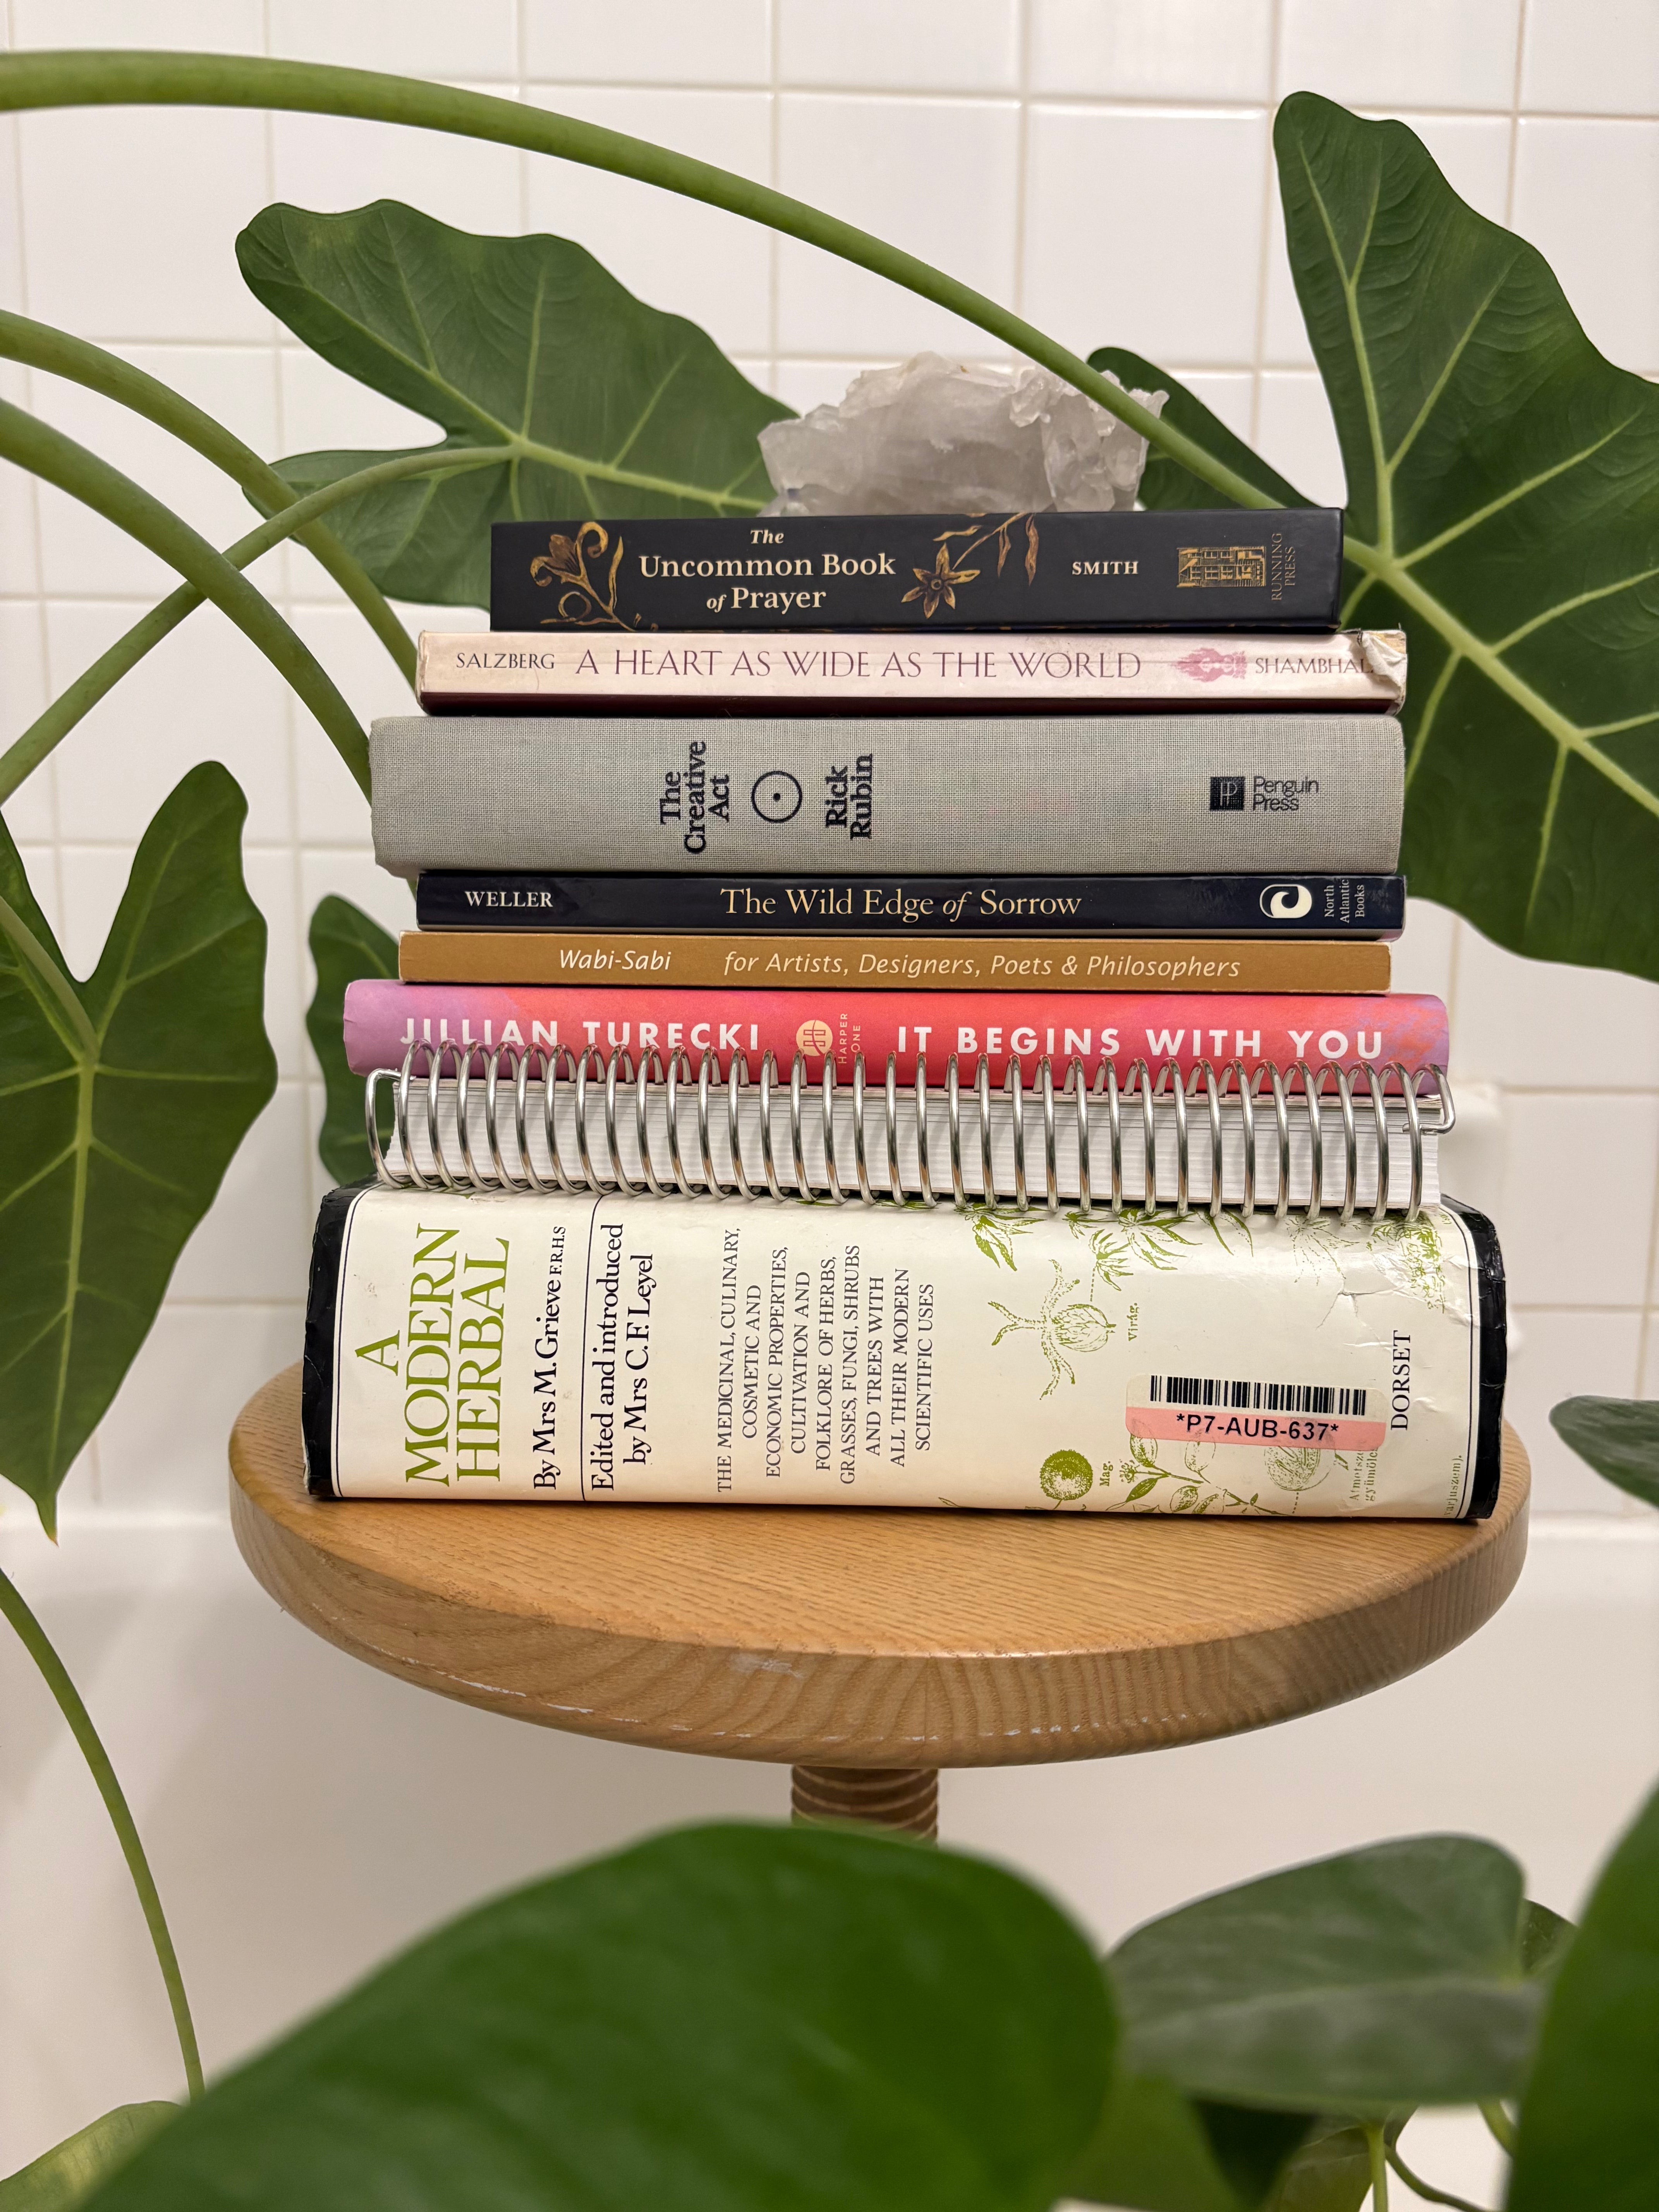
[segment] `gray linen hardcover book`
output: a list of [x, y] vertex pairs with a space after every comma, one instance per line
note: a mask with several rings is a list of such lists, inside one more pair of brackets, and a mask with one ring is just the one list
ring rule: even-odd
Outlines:
[[1080, 872], [1392, 872], [1397, 862], [1403, 795], [1403, 744], [1395, 717], [1335, 714], [935, 719], [384, 718], [371, 729], [376, 858], [392, 872], [412, 876], [425, 869], [775, 871], [807, 868]]

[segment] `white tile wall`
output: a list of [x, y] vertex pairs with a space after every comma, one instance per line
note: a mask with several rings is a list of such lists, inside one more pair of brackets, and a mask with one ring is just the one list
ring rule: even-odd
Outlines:
[[[1297, 0], [960, 0], [946, 11], [917, 0], [481, 0], [374, 5], [298, 0], [0, 0], [0, 44], [211, 46], [430, 74], [657, 138], [809, 198], [917, 250], [1084, 348], [1116, 339], [1160, 358], [1312, 495], [1340, 497], [1341, 464], [1285, 267], [1268, 141], [1273, 101], [1300, 86], [1412, 123], [1471, 204], [1541, 245], [1595, 340], [1631, 369], [1659, 374], [1659, 11], [1643, 0], [1374, 0], [1365, 7]], [[984, 337], [845, 265], [730, 217], [590, 170], [455, 140], [290, 115], [103, 110], [0, 119], [0, 301], [109, 344], [187, 392], [264, 453], [426, 441], [430, 426], [344, 380], [276, 331], [237, 276], [234, 234], [268, 201], [339, 208], [393, 194], [471, 228], [552, 228], [580, 240], [647, 300], [700, 319], [755, 379], [801, 409], [838, 393], [858, 368], [925, 343], [991, 355]], [[106, 1507], [212, 1505], [228, 1409], [297, 1343], [306, 1215], [319, 1177], [307, 1154], [321, 1097], [303, 1036], [307, 919], [325, 890], [343, 891], [394, 927], [409, 916], [408, 891], [372, 867], [363, 802], [326, 744], [246, 643], [212, 611], [199, 612], [76, 733], [6, 811], [76, 969], [93, 965], [142, 823], [192, 761], [223, 759], [249, 793], [248, 880], [271, 928], [266, 1012], [283, 1080], [181, 1266], [163, 1317], [71, 1490]], [[1654, 1154], [1659, 1147], [1659, 990], [1629, 980], [1520, 962], [1439, 910], [1420, 908], [1399, 954], [1400, 982], [1447, 995], [1469, 1112], [1448, 1168], [1501, 1213], [1517, 1313], [1513, 1406], [1535, 1454], [1543, 1510], [1629, 1512], [1552, 1440], [1547, 1407], [1575, 1390], [1659, 1390]], [[64, 499], [0, 474], [0, 739], [8, 738], [168, 585], [158, 563]], [[222, 542], [249, 526], [240, 495], [158, 432], [75, 389], [0, 363], [0, 392], [93, 443]], [[268, 561], [264, 579], [362, 715], [407, 702], [386, 655], [303, 553]], [[183, 1450], [175, 1410], [185, 1359], [199, 1376], [207, 1348], [215, 1396], [195, 1392]], [[1577, 1187], [1568, 1204], [1537, 1202], [1564, 1173]]]

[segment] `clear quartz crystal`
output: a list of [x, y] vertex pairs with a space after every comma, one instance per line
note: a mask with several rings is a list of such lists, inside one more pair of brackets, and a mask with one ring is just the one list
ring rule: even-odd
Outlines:
[[[1015, 369], [965, 366], [926, 352], [895, 367], [865, 372], [854, 379], [840, 403], [818, 406], [802, 418], [773, 423], [760, 433], [761, 449], [777, 495], [763, 512], [769, 514], [989, 513], [1127, 508], [1135, 500], [1146, 455], [1146, 441], [1052, 373], [1031, 363]], [[1136, 391], [1132, 396], [1156, 414], [1168, 395]]]

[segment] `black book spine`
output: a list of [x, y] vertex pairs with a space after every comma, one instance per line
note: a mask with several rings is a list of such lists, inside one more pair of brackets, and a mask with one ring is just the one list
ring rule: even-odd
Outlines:
[[1237, 938], [1392, 938], [1404, 927], [1405, 878], [1396, 874], [1014, 875], [886, 877], [817, 874], [546, 873], [428, 871], [418, 877], [416, 917], [422, 928], [454, 930], [546, 928], [707, 933], [906, 934], [942, 930], [991, 937], [1098, 932]]
[[307, 1492], [316, 1497], [334, 1497], [333, 1463], [334, 1376], [336, 1322], [347, 1225], [354, 1201], [374, 1184], [363, 1183], [331, 1188], [323, 1198], [314, 1228], [302, 1353], [301, 1431]]
[[1343, 516], [1335, 507], [1264, 511], [1061, 513], [986, 515], [642, 518], [495, 523], [492, 527], [491, 629], [501, 633], [553, 629], [642, 631], [1044, 628], [1091, 629], [1334, 629], [1339, 621]]
[[1486, 1216], [1454, 1199], [1443, 1196], [1442, 1204], [1462, 1218], [1470, 1236], [1475, 1255], [1479, 1340], [1476, 1431], [1469, 1503], [1464, 1518], [1476, 1520], [1489, 1517], [1498, 1501], [1501, 1480], [1503, 1404], [1507, 1376], [1506, 1277], [1495, 1226]]

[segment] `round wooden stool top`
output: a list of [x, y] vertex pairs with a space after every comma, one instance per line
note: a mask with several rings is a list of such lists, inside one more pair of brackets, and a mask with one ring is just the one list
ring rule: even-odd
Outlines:
[[1456, 1645], [1493, 1613], [1513, 1587], [1524, 1557], [1528, 1468], [1520, 1440], [1506, 1428], [1501, 1501], [1486, 1522], [1200, 1521], [1146, 1516], [689, 1506], [581, 1506], [312, 1500], [303, 1491], [297, 1365], [268, 1382], [245, 1407], [231, 1438], [233, 1519], [240, 1551], [264, 1587], [304, 1624], [357, 1657], [430, 1690], [526, 1720], [615, 1740], [759, 1760], [906, 1768], [1018, 1764], [1134, 1752], [1249, 1729], [1336, 1704], [1410, 1674]]

